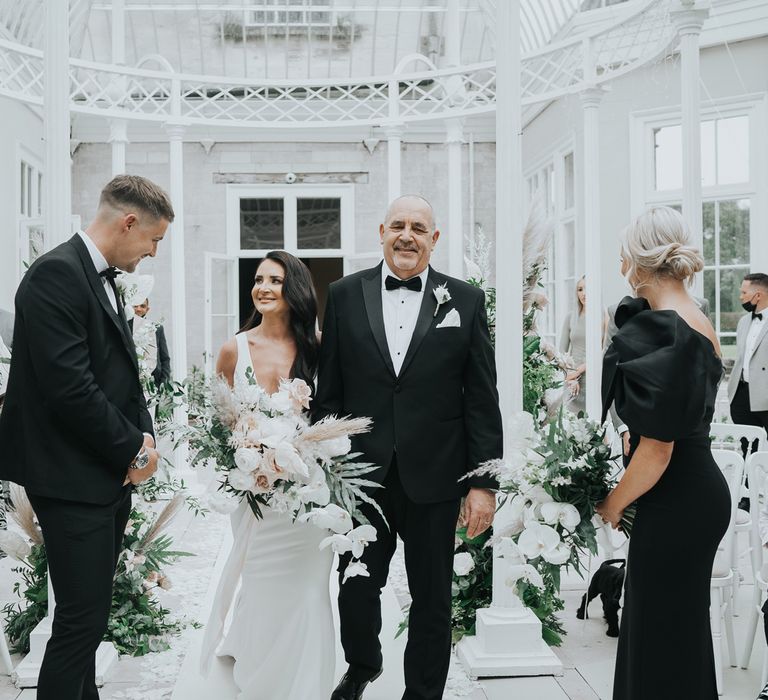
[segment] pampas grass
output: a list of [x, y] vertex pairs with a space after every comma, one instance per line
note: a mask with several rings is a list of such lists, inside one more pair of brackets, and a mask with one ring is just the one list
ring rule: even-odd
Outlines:
[[364, 433], [370, 431], [372, 423], [371, 418], [338, 418], [334, 416], [329, 416], [309, 427], [302, 432], [299, 439], [304, 442], [318, 442], [337, 439], [351, 435]]
[[180, 510], [186, 499], [186, 494], [182, 491], [177, 491], [171, 500], [167, 503], [145, 535], [140, 540], [137, 551], [142, 551], [158, 537], [170, 524]]
[[547, 215], [541, 194], [537, 194], [532, 202], [527, 223], [523, 232], [523, 273], [524, 277], [523, 290], [523, 310], [526, 314], [534, 303], [541, 273], [545, 266], [548, 249], [554, 233], [554, 223]]
[[10, 498], [13, 507], [9, 514], [12, 519], [33, 543], [38, 545], [43, 543], [42, 533], [38, 525], [35, 521], [35, 513], [24, 489], [16, 484], [10, 483]]

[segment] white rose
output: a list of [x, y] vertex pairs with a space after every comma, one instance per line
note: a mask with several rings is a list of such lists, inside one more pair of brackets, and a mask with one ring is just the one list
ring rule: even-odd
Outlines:
[[507, 433], [510, 437], [512, 447], [520, 449], [526, 448], [531, 442], [535, 435], [535, 425], [534, 418], [530, 413], [523, 411], [519, 411], [510, 416], [507, 422]]
[[472, 556], [469, 552], [462, 552], [455, 554], [453, 568], [454, 573], [458, 576], [465, 576], [471, 572], [476, 565]]
[[237, 468], [229, 471], [228, 476], [229, 484], [235, 489], [239, 491], [253, 491], [255, 484], [253, 474]]
[[286, 389], [282, 389], [270, 397], [269, 406], [272, 411], [279, 413], [289, 413], [292, 409], [291, 393]]
[[16, 532], [5, 530], [0, 530], [0, 548], [9, 556], [20, 561], [24, 561], [31, 551], [31, 548], [27, 541]]
[[254, 471], [260, 466], [262, 459], [261, 453], [258, 449], [248, 448], [240, 448], [235, 451], [234, 460], [238, 468], [243, 472], [250, 473]]

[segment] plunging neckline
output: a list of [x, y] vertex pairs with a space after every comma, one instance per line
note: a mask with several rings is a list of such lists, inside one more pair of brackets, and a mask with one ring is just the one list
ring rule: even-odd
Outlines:
[[242, 373], [242, 380], [248, 382], [246, 371], [250, 367], [254, 383], [270, 398], [280, 392], [280, 385], [285, 381], [290, 381], [290, 379], [280, 376], [278, 380], [277, 387], [274, 391], [268, 391], [262, 384], [257, 377], [250, 348], [250, 343], [246, 331], [236, 336], [236, 340], [242, 337], [242, 342], [238, 342], [238, 357], [235, 374], [237, 375], [237, 371], [241, 364], [241, 355], [244, 354], [247, 359], [247, 366]]

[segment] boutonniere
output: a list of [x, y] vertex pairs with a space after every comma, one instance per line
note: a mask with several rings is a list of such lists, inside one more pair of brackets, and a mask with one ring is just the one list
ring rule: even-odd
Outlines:
[[441, 306], [445, 303], [451, 300], [451, 296], [447, 288], [447, 283], [443, 283], [445, 284], [435, 287], [433, 291], [437, 304], [433, 317], [436, 317]]

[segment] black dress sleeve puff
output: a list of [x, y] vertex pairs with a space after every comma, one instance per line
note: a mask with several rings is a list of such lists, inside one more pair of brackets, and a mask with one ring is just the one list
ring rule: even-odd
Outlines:
[[718, 383], [709, 381], [709, 371], [717, 358], [709, 341], [694, 330], [673, 310], [652, 311], [645, 299], [627, 297], [617, 306], [616, 321], [619, 330], [605, 354], [603, 370], [603, 421], [611, 403], [615, 401], [616, 411], [633, 434], [667, 442], [672, 442], [690, 435], [700, 428], [712, 398], [712, 386]]

